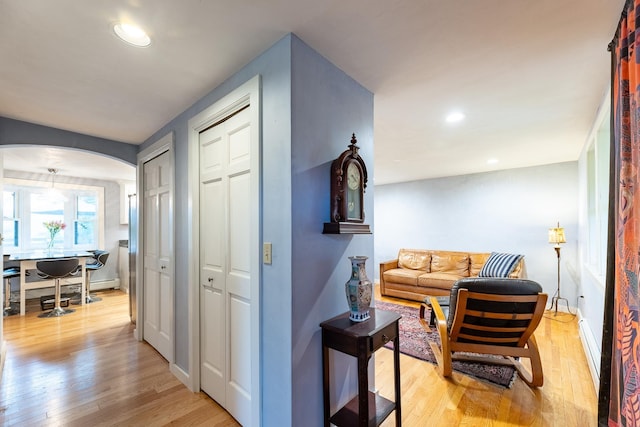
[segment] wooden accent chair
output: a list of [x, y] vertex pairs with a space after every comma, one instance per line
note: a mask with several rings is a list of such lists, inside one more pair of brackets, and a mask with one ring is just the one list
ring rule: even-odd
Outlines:
[[[537, 344], [533, 334], [540, 322], [544, 312], [547, 296], [537, 282], [525, 279], [491, 278], [466, 278], [457, 281], [452, 288], [449, 300], [449, 306], [443, 308], [436, 297], [427, 298], [420, 309], [420, 321], [424, 329], [430, 330], [429, 321], [426, 317], [426, 308], [431, 308], [435, 316], [435, 322], [441, 341], [441, 349], [434, 343], [430, 343], [444, 377], [452, 376], [452, 359], [495, 364], [512, 365], [517, 371], [519, 375], [529, 386], [538, 387], [543, 385], [543, 372]], [[530, 373], [517, 358], [529, 358], [531, 363]], [[505, 358], [488, 358], [481, 355], [501, 355]], [[467, 354], [455, 354], [463, 352]]]

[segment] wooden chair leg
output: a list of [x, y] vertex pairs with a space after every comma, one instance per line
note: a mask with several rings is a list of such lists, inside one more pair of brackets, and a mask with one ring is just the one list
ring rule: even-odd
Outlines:
[[428, 332], [431, 330], [428, 319], [425, 318], [427, 308], [429, 308], [426, 303], [422, 303], [420, 306], [419, 311], [419, 321], [422, 327]]
[[452, 356], [449, 344], [449, 340], [446, 323], [442, 322], [438, 322], [438, 329], [440, 337], [442, 349], [441, 360], [442, 374], [444, 377], [448, 377], [452, 375]]
[[452, 373], [452, 361], [448, 338], [447, 324], [442, 311], [439, 305], [435, 306], [432, 304], [430, 308], [426, 302], [420, 305], [419, 314], [419, 321], [424, 330], [428, 332], [433, 332], [429, 321], [431, 320], [426, 318], [427, 307], [435, 311], [436, 321], [436, 325], [435, 326], [440, 337], [442, 348], [441, 350], [435, 342], [428, 342], [431, 348], [437, 363], [441, 370], [444, 377], [449, 377]]
[[528, 358], [529, 357], [531, 365], [531, 373], [529, 373], [520, 361], [511, 358], [520, 378], [527, 384], [532, 387], [541, 387], [544, 380], [542, 366], [537, 343], [533, 335], [528, 339], [527, 345], [529, 352]]

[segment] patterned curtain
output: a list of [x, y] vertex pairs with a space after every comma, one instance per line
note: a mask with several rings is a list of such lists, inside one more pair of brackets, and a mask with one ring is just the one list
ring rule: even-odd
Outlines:
[[[616, 35], [609, 47], [612, 53], [612, 108], [611, 201], [610, 212], [608, 269], [607, 274], [607, 293], [605, 297], [605, 315], [603, 333], [603, 352], [599, 404], [599, 425], [618, 426], [640, 426], [640, 342], [638, 281], [640, 272], [640, 212], [635, 211], [640, 205], [640, 192], [635, 192], [640, 176], [640, 60], [636, 55], [636, 34], [640, 35], [640, 0], [627, 0]], [[604, 410], [607, 417], [602, 417]]]

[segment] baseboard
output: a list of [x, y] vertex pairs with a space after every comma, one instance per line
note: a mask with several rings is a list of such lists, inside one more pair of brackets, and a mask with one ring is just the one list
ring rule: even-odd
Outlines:
[[0, 382], [1, 380], [6, 358], [7, 349], [7, 345], [6, 341], [2, 341], [2, 342], [0, 346]]
[[119, 277], [114, 279], [95, 282], [91, 282], [90, 287], [91, 290], [115, 289], [120, 289], [120, 281]]
[[586, 319], [582, 317], [580, 311], [578, 311], [578, 318], [579, 334], [586, 357], [596, 393], [599, 393], [599, 376], [601, 352], [599, 350], [594, 337]]
[[[170, 363], [170, 372], [180, 381], [188, 388], [191, 389], [191, 382], [189, 374], [186, 372], [184, 370], [174, 363]], [[195, 392], [199, 390], [197, 390], [190, 390]]]
[[[120, 281], [119, 277], [114, 279], [101, 281], [92, 281], [90, 287], [92, 291], [108, 289], [119, 289], [120, 285]], [[32, 299], [39, 298], [46, 295], [52, 295], [53, 291], [53, 286], [48, 288], [31, 289], [26, 291], [26, 299]], [[19, 292], [15, 291], [11, 293], [13, 298], [17, 300], [19, 299]], [[80, 284], [73, 284], [68, 286], [71, 288], [75, 288], [79, 289]], [[63, 284], [62, 289], [64, 290], [61, 292], [67, 292], [66, 288]]]

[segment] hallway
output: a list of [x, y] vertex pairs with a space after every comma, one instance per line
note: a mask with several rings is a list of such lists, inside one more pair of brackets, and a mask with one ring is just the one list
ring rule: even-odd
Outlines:
[[169, 370], [168, 363], [148, 344], [135, 341], [128, 313], [128, 295], [119, 290], [97, 292], [103, 300], [96, 303], [73, 307], [77, 312], [58, 318], [38, 318], [39, 306], [28, 306], [26, 317], [12, 316], [4, 318], [4, 332], [7, 343], [7, 357], [0, 384], [0, 425], [59, 426], [97, 426], [130, 425], [159, 426], [169, 424], [199, 426], [238, 426], [234, 419], [203, 393], [191, 393]]

